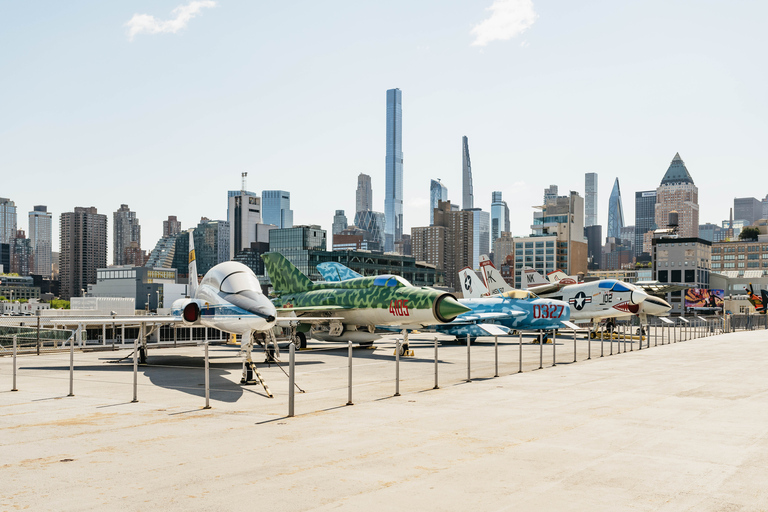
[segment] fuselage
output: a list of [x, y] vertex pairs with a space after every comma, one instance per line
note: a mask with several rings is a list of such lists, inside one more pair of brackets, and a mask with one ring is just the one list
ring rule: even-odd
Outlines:
[[311, 311], [326, 309], [334, 317], [339, 318], [341, 323], [359, 326], [421, 326], [447, 322], [469, 309], [458, 302], [452, 295], [426, 287], [414, 287], [400, 276], [385, 275], [374, 277], [361, 277], [338, 282], [327, 282], [313, 283], [310, 290], [283, 294], [272, 300], [281, 314], [295, 310], [297, 315], [318, 316]]
[[[562, 327], [562, 321], [569, 320], [571, 313], [571, 309], [567, 303], [559, 300], [540, 298], [534, 294], [523, 290], [512, 290], [501, 295], [490, 297], [462, 299], [458, 302], [470, 308], [469, 312], [459, 315], [453, 322], [435, 327], [437, 331], [458, 336], [468, 335], [473, 336], [482, 336], [482, 329], [475, 324], [496, 324], [514, 330], [547, 330], [558, 329]], [[472, 323], [468, 323], [468, 319], [475, 319]], [[505, 316], [491, 316], [500, 314]]]
[[570, 319], [574, 321], [595, 321], [605, 318], [620, 318], [640, 314], [640, 305], [649, 297], [647, 293], [631, 284], [615, 280], [603, 280], [594, 282], [568, 285], [555, 292], [546, 295], [546, 297], [561, 300], [568, 303], [571, 307], [571, 314]]

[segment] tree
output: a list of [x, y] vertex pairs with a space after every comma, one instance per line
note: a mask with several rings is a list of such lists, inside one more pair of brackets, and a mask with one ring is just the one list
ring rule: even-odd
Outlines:
[[757, 227], [749, 226], [750, 227], [745, 227], [741, 229], [739, 236], [739, 240], [757, 241], [758, 237], [760, 233], [759, 229]]

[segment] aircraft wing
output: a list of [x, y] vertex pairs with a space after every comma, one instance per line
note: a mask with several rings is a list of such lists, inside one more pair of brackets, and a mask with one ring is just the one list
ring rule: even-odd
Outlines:
[[647, 293], [656, 296], [662, 297], [668, 293], [684, 290], [690, 288], [691, 286], [680, 284], [673, 284], [661, 283], [657, 281], [639, 281], [634, 284]]
[[472, 323], [491, 320], [522, 316], [526, 315], [526, 313], [521, 311], [511, 311], [507, 313], [471, 313], [463, 314], [456, 318], [451, 324]]
[[318, 312], [322, 312], [340, 310], [355, 309], [349, 306], [331, 305], [324, 305], [322, 306], [312, 306], [281, 308], [277, 308], [278, 315], [282, 315], [292, 313]]
[[559, 282], [545, 284], [539, 285], [534, 287], [529, 285], [527, 289], [532, 292], [538, 295], [542, 295], [556, 292], [563, 288], [566, 285]]

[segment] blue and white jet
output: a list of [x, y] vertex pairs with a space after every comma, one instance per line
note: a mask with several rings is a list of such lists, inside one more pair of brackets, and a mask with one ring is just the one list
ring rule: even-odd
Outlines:
[[245, 359], [243, 382], [252, 382], [250, 370], [252, 366], [251, 352], [253, 347], [254, 333], [267, 332], [276, 325], [276, 308], [263, 293], [258, 279], [250, 268], [239, 262], [229, 261], [217, 264], [208, 271], [198, 286], [198, 279], [193, 236], [194, 229], [189, 232], [189, 298], [175, 300], [172, 306], [172, 315], [180, 318], [181, 322], [187, 326], [211, 327], [232, 334], [239, 334], [242, 338], [241, 346]]

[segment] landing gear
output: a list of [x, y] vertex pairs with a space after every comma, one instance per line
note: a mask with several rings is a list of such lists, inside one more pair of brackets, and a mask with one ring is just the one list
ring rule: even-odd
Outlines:
[[608, 332], [612, 334], [614, 332], [615, 328], [615, 323], [612, 321], [614, 320], [610, 320], [606, 322], [605, 329]]
[[305, 349], [307, 346], [307, 342], [305, 333], [301, 332], [296, 332], [294, 336], [292, 337], [292, 341], [297, 349]]
[[[252, 360], [252, 352], [254, 340], [254, 332], [249, 332], [242, 335], [241, 349], [243, 357], [243, 362], [242, 377], [240, 383], [244, 385], [252, 385], [258, 383], [262, 385], [268, 397], [273, 398], [272, 394], [262, 377], [255, 364]], [[267, 339], [262, 332], [255, 335], [260, 336], [265, 340]], [[266, 348], [267, 354], [269, 354], [269, 348]], [[265, 347], [268, 347], [264, 341]]]

